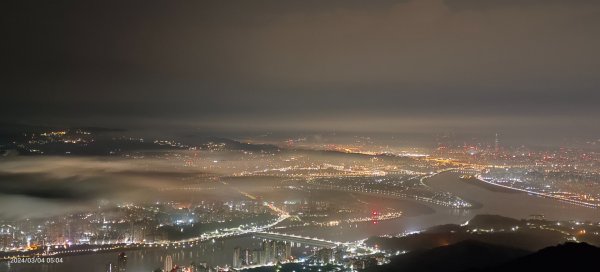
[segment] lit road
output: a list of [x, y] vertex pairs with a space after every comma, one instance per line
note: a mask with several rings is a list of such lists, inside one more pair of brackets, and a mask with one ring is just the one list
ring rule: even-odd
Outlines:
[[253, 233], [253, 236], [259, 238], [271, 240], [286, 241], [291, 242], [318, 247], [323, 247], [330, 248], [341, 245], [343, 244], [339, 242], [330, 241], [314, 237], [307, 237], [296, 235], [286, 234], [271, 232], [266, 232], [257, 232]]

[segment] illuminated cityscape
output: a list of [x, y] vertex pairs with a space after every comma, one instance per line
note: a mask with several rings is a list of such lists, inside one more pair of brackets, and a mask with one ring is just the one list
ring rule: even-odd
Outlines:
[[375, 0], [329, 0], [135, 1], [25, 1], [3, 4], [2, 29], [3, 36], [0, 123], [0, 272], [396, 272], [595, 271], [600, 250], [600, 57], [600, 0]]
[[[445, 220], [462, 224], [468, 221], [487, 205], [455, 188], [449, 191], [440, 179], [452, 179], [459, 184], [536, 202], [540, 199], [555, 206], [524, 209], [522, 216], [530, 221], [500, 228], [477, 228], [464, 230], [465, 236], [477, 233], [515, 233], [543, 231], [555, 233], [567, 241], [584, 241], [596, 245], [600, 240], [597, 219], [598, 193], [589, 185], [598, 183], [600, 159], [599, 153], [582, 149], [527, 150], [522, 146], [515, 151], [494, 141], [466, 146], [437, 146], [411, 154], [406, 151], [386, 151], [373, 140], [369, 145], [290, 146], [287, 140], [266, 145], [221, 139], [208, 139], [202, 144], [177, 143], [164, 147], [169, 140], [150, 140], [121, 136], [99, 141], [95, 133], [87, 132], [85, 141], [68, 141], [83, 133], [79, 130], [63, 130], [29, 134], [31, 138], [4, 146], [7, 152], [27, 152], [31, 150], [46, 154], [54, 154], [67, 148], [85, 154], [88, 148], [96, 151], [95, 143], [102, 142], [105, 154], [120, 165], [106, 165], [104, 159], [82, 160], [82, 156], [47, 160], [41, 156], [27, 159], [34, 169], [40, 167], [61, 168], [65, 174], [84, 168], [95, 175], [106, 175], [106, 171], [126, 165], [128, 169], [111, 172], [110, 176], [122, 178], [124, 187], [137, 180], [137, 175], [159, 177], [170, 182], [155, 186], [137, 201], [98, 201], [94, 205], [71, 213], [10, 219], [4, 219], [0, 230], [2, 256], [5, 261], [46, 257], [57, 263], [76, 256], [101, 253], [113, 259], [105, 264], [109, 271], [126, 271], [140, 257], [129, 252], [156, 259], [152, 270], [196, 271], [256, 269], [284, 264], [333, 265], [339, 269], [355, 270], [388, 263], [400, 250], [382, 250], [365, 238], [376, 235], [399, 237], [420, 232], [389, 228], [401, 222], [430, 213], [451, 212], [450, 219], [436, 219], [424, 226], [432, 226]], [[569, 221], [569, 215], [560, 215], [565, 207], [584, 220], [580, 222]], [[20, 172], [27, 171], [7, 164], [5, 171]], [[210, 255], [219, 253], [221, 258], [201, 256], [211, 247]], [[491, 210], [495, 213], [514, 214], [508, 209]], [[189, 256], [181, 257], [176, 250], [189, 250]], [[128, 146], [149, 141], [143, 148]], [[52, 137], [50, 141], [40, 141], [38, 137]], [[153, 169], [142, 173], [136, 168]], [[561, 220], [548, 222], [546, 217]]]

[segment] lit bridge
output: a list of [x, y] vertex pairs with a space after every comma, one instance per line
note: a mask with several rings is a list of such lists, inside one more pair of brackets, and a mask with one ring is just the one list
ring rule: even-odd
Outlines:
[[318, 238], [310, 237], [306, 237], [297, 235], [277, 233], [273, 232], [255, 232], [251, 234], [257, 238], [263, 238], [261, 239], [284, 241], [291, 242], [299, 244], [312, 246], [317, 247], [331, 248], [344, 244], [340, 242], [331, 241]]

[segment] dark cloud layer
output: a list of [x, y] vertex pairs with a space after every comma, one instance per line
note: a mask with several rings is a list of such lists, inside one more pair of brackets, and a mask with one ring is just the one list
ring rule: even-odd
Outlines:
[[402, 1], [194, 1], [177, 3], [161, 1], [22, 1], [2, 4], [3, 51], [3, 100], [10, 101], [0, 108], [0, 113], [15, 121], [137, 126], [155, 127], [165, 124], [235, 130], [312, 130], [331, 129], [357, 131], [431, 130], [436, 127], [467, 128], [491, 131], [499, 129], [525, 129], [524, 122], [530, 124], [530, 131], [559, 131], [565, 134], [596, 135], [600, 132], [594, 121], [600, 117], [600, 95], [600, 2], [581, 0], [406, 0]]
[[51, 200], [72, 201], [83, 201], [108, 193], [100, 188], [84, 188], [88, 185], [93, 185], [98, 181], [82, 179], [75, 177], [71, 177], [63, 179], [59, 179], [48, 176], [44, 174], [16, 174], [0, 173], [0, 194], [7, 195], [20, 195], [28, 197], [38, 198]]
[[164, 189], [206, 180], [208, 174], [197, 169], [182, 169], [172, 165], [169, 161], [148, 159], [128, 160], [111, 159], [90, 157], [15, 157], [8, 159], [0, 159], [0, 217], [12, 217], [45, 216], [53, 214], [60, 214], [66, 211], [75, 211], [96, 206], [101, 201], [114, 201], [118, 203], [138, 201], [153, 201], [165, 194]]

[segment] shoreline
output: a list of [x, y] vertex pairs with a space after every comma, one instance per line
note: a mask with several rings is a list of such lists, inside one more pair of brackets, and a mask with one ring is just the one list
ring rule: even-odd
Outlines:
[[487, 181], [483, 179], [478, 175], [474, 177], [477, 179], [477, 180], [486, 184], [502, 188], [519, 192], [525, 193], [536, 196], [553, 199], [562, 202], [571, 204], [588, 208], [596, 209], [600, 207], [599, 205], [597, 205], [585, 202], [575, 200], [571, 199], [563, 198], [548, 194], [544, 193], [536, 192], [504, 185], [499, 184]]

